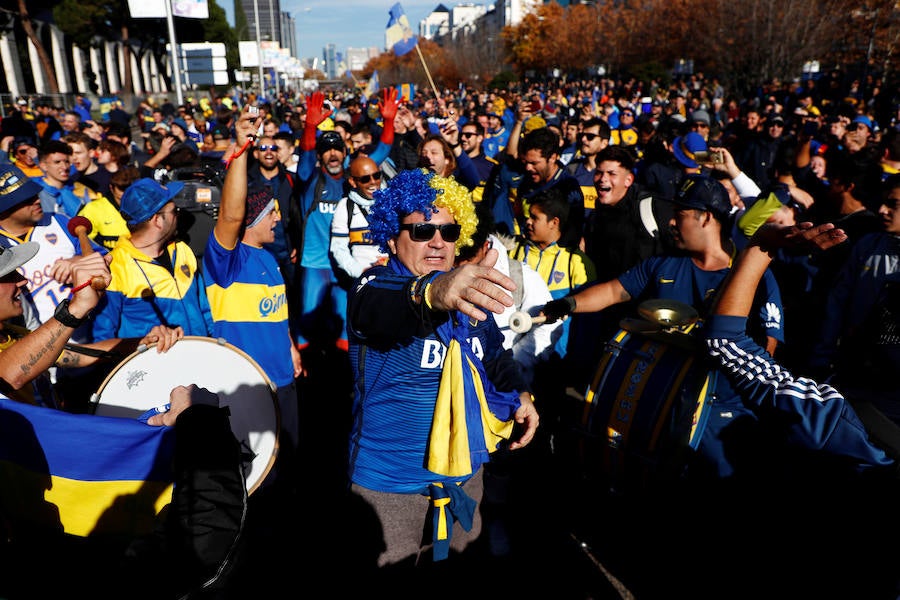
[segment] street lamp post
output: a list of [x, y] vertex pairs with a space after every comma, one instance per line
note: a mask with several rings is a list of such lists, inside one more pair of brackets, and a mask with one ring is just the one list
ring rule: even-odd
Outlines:
[[265, 97], [265, 90], [263, 72], [261, 42], [259, 21], [258, 0], [254, 0], [254, 16], [256, 39], [257, 44], [258, 64], [259, 88], [259, 96], [263, 98]]
[[170, 48], [172, 67], [172, 75], [173, 83], [175, 88], [177, 104], [179, 106], [183, 105], [182, 84], [177, 44], [175, 33], [174, 24], [171, 1], [165, 0], [167, 22], [169, 34]]
[[[269, 0], [271, 32], [270, 39], [274, 42], [278, 42], [280, 48], [280, 40], [276, 40], [275, 31], [276, 31], [275, 24], [275, 16], [273, 6], [273, 0]], [[275, 98], [277, 98], [280, 92], [280, 88], [277, 62], [273, 66], [275, 85]]]

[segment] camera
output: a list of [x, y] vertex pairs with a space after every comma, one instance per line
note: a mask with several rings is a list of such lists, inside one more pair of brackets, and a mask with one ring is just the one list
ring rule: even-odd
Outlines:
[[530, 111], [534, 113], [540, 112], [542, 108], [541, 101], [537, 98], [532, 98], [530, 105]]
[[259, 114], [259, 110], [258, 106], [254, 105], [250, 105], [248, 109], [248, 114], [253, 115], [255, 116]]

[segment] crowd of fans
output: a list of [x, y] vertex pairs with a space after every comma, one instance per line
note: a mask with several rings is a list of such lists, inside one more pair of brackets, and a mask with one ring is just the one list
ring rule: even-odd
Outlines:
[[[281, 413], [290, 416], [289, 449], [293, 459], [313, 450], [328, 457], [311, 469], [325, 497], [342, 487], [353, 386], [347, 308], [355, 286], [368, 269], [388, 263], [389, 253], [371, 238], [369, 216], [386, 188], [403, 172], [418, 168], [463, 185], [475, 201], [479, 224], [474, 249], [459, 252], [458, 265], [480, 260], [491, 247], [503, 253], [502, 269], [533, 297], [565, 307], [539, 331], [504, 337], [533, 391], [541, 422], [534, 455], [578, 472], [577, 430], [588, 390], [624, 320], [638, 318], [641, 303], [664, 295], [669, 263], [694, 274], [693, 306], [703, 323], [732, 261], [764, 224], [832, 223], [847, 233], [847, 242], [823, 251], [779, 248], [770, 266], [754, 338], [774, 359], [797, 375], [830, 382], [900, 426], [900, 105], [876, 79], [844, 82], [834, 73], [819, 79], [765, 82], [750, 93], [724, 89], [717, 78], [696, 74], [671, 82], [604, 79], [523, 81], [502, 89], [419, 90], [407, 99], [391, 87], [368, 95], [359, 89], [303, 94], [286, 90], [271, 98], [236, 90], [176, 106], [164, 98], [145, 97], [131, 113], [118, 102], [95, 110], [83, 95], [70, 107], [55, 107], [44, 98], [22, 99], [0, 125], [0, 166], [39, 184], [43, 221], [22, 222], [20, 205], [0, 206], [0, 234], [23, 242], [50, 227], [61, 236], [72, 219], [87, 218], [94, 250], [113, 257], [110, 289], [73, 341], [81, 343], [148, 335], [153, 326], [181, 327], [187, 335], [214, 335], [234, 312], [207, 268], [216, 257], [203, 255], [206, 239], [188, 246], [175, 240], [198, 201], [183, 181], [195, 177], [220, 188], [236, 158], [246, 171], [247, 221], [211, 248], [223, 256], [261, 221], [272, 233], [249, 238], [270, 254], [283, 279], [266, 284], [285, 293], [278, 331], [290, 330], [277, 384]], [[76, 413], [88, 410], [87, 398], [109, 370], [58, 368], [35, 391], [35, 402]], [[31, 276], [27, 288], [35, 305], [25, 311], [23, 324], [31, 329], [50, 318], [71, 287], [70, 270], [51, 261], [77, 259], [77, 241], [66, 252], [42, 258], [54, 287]], [[485, 469], [485, 497], [515, 495], [508, 478], [530, 476], [528, 463], [507, 458]], [[510, 518], [485, 519], [490, 554], [502, 558], [510, 553]], [[280, 468], [278, 490], [296, 493], [302, 467], [286, 457]], [[246, 106], [254, 106], [254, 133], [237, 135], [236, 127]], [[499, 502], [501, 513], [528, 514], [521, 501]], [[538, 316], [542, 306], [515, 298], [516, 307]], [[260, 527], [270, 536], [276, 528], [277, 510]], [[712, 229], [697, 215], [697, 229], [686, 209], [709, 214]], [[132, 281], [147, 276], [146, 264], [154, 270], [145, 290]], [[698, 197], [691, 187], [710, 183], [712, 191]], [[309, 421], [330, 420], [327, 434]], [[527, 493], [549, 494], [538, 482]], [[238, 344], [258, 349], [261, 339]]]

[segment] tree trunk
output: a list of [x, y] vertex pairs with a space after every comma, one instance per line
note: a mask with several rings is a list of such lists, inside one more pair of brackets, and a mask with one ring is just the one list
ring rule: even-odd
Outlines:
[[18, 0], [19, 13], [22, 26], [27, 36], [34, 46], [38, 55], [43, 70], [47, 76], [49, 88], [49, 93], [59, 95], [59, 87], [54, 67], [39, 37], [35, 31], [24, 0]]

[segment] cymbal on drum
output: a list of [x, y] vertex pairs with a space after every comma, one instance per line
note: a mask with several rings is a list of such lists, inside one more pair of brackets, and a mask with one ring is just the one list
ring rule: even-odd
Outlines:
[[657, 322], [648, 320], [643, 318], [638, 319], [636, 318], [626, 317], [621, 320], [619, 324], [621, 328], [632, 333], [638, 333], [657, 332], [661, 330], [661, 326]]
[[644, 318], [663, 327], [679, 327], [692, 324], [697, 321], [699, 315], [696, 309], [685, 303], [679, 301], [667, 299], [653, 299], [642, 302], [639, 306], [638, 309], [639, 314]]

